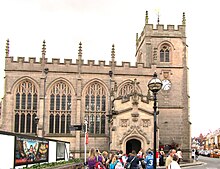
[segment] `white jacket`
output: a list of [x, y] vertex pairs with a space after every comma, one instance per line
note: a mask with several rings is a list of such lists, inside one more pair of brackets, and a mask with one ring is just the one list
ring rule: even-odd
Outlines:
[[181, 169], [179, 165], [176, 161], [172, 161], [168, 167], [168, 169]]

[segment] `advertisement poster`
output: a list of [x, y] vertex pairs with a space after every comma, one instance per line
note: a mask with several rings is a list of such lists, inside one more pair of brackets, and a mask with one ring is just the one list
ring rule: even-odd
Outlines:
[[65, 156], [65, 143], [63, 142], [57, 142], [57, 160], [64, 160]]
[[46, 140], [35, 139], [20, 137], [16, 137], [16, 143], [15, 141], [16, 146], [15, 155], [15, 166], [21, 165], [30, 164], [41, 162], [47, 162], [48, 160], [48, 154], [49, 142]]

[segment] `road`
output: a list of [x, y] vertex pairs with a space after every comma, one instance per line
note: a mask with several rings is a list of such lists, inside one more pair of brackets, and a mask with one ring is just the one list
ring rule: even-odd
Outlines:
[[186, 169], [220, 169], [220, 158], [211, 158], [207, 157], [199, 156], [199, 161], [204, 162], [204, 165], [200, 166], [202, 165], [197, 166], [185, 167], [184, 168], [184, 169], [188, 168]]

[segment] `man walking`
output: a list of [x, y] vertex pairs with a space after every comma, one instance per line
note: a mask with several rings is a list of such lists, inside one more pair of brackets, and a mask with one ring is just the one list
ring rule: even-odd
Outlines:
[[173, 156], [176, 152], [176, 150], [175, 149], [171, 149], [169, 153], [169, 155], [166, 159], [166, 169], [168, 169], [168, 167], [173, 160]]

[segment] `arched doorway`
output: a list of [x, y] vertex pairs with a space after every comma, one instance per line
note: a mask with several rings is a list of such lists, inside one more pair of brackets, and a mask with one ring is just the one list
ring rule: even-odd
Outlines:
[[132, 150], [135, 150], [137, 154], [138, 152], [141, 148], [141, 142], [139, 140], [135, 139], [130, 139], [132, 140], [128, 140], [126, 144], [126, 154], [128, 154], [132, 152]]

